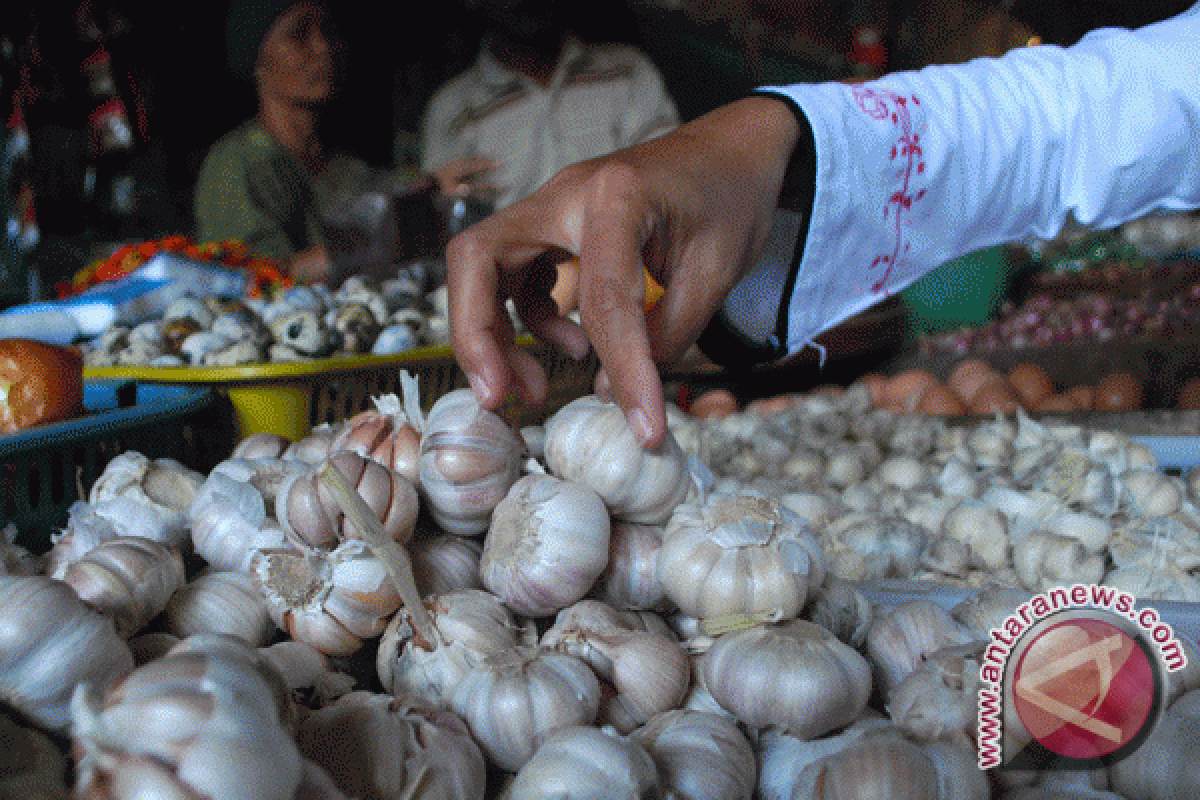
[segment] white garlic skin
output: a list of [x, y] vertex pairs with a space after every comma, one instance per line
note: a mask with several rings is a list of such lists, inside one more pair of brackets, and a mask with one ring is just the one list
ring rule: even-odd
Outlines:
[[667, 596], [658, 576], [658, 559], [662, 541], [662, 527], [613, 520], [610, 532], [610, 546], [608, 564], [595, 583], [592, 594], [617, 608], [669, 611], [674, 605]]
[[82, 682], [107, 687], [133, 670], [133, 657], [124, 641], [117, 634], [111, 619], [87, 607], [65, 583], [42, 576], [0, 576], [0, 697], [41, 725], [51, 729], [62, 729], [69, 721], [68, 706], [74, 686]]
[[188, 649], [186, 642], [168, 655], [131, 673], [120, 685], [103, 694], [86, 683], [78, 685], [71, 702], [73, 744], [79, 753], [77, 792], [88, 797], [110, 785], [114, 791], [104, 796], [122, 800], [144, 797], [219, 797], [234, 800], [292, 800], [303, 776], [302, 761], [288, 729], [283, 724], [278, 689], [256, 663], [253, 652], [233, 639], [208, 640], [197, 649]]
[[551, 416], [545, 427], [545, 461], [550, 471], [558, 477], [584, 484], [599, 494], [614, 516], [623, 520], [648, 524], [664, 524], [676, 506], [685, 499], [691, 487], [687, 458], [669, 430], [659, 449], [653, 453], [645, 451], [634, 436], [619, 406], [591, 395], [575, 399]]
[[878, 615], [867, 634], [867, 652], [879, 675], [885, 694], [898, 685], [930, 655], [946, 647], [970, 643], [974, 637], [971, 631], [953, 619], [949, 613], [929, 599], [921, 598]]
[[63, 579], [85, 603], [97, 610], [113, 617], [118, 634], [126, 638], [144, 627], [166, 607], [167, 601], [184, 582], [184, 567], [181, 555], [175, 550], [151, 540], [128, 537], [119, 537], [104, 543], [66, 568]]
[[483, 800], [487, 770], [481, 750], [472, 740], [464, 723], [449, 712], [423, 709], [390, 696], [358, 691], [343, 696], [334, 704], [313, 713], [300, 724], [296, 740], [301, 753], [324, 768], [342, 791], [353, 797], [402, 797], [417, 800]]
[[431, 651], [416, 641], [406, 614], [403, 610], [392, 618], [380, 640], [376, 655], [376, 668], [384, 689], [395, 694], [413, 696], [434, 707], [446, 707], [446, 694], [472, 670], [479, 668], [488, 656], [506, 651], [521, 643], [532, 644], [529, 632], [518, 626], [511, 612], [499, 598], [484, 590], [464, 589], [434, 597], [426, 602], [438, 640], [436, 649]]
[[702, 499], [690, 500], [678, 506], [665, 529], [658, 564], [659, 579], [669, 597], [686, 615], [708, 617], [737, 613], [779, 612], [784, 619], [796, 616], [806, 601], [810, 586], [815, 587], [824, 580], [825, 568], [819, 545], [795, 515], [768, 496], [745, 492], [737, 494], [714, 493]]
[[813, 798], [813, 776], [808, 767], [826, 757], [837, 753], [860, 741], [869, 734], [893, 729], [890, 722], [869, 711], [843, 729], [816, 739], [804, 739], [777, 729], [768, 729], [761, 732], [755, 743], [759, 765], [757, 796], [765, 800], [792, 800]]
[[112, 458], [91, 487], [88, 497], [89, 502], [99, 505], [120, 496], [136, 501], [144, 510], [144, 516], [154, 519], [172, 534], [162, 536], [160, 540], [175, 543], [182, 536], [187, 520], [187, 511], [204, 479], [203, 475], [186, 467], [176, 460], [167, 458], [151, 459], [135, 451], [126, 451]]
[[870, 667], [862, 656], [821, 627], [803, 620], [793, 620], [777, 627], [757, 628], [721, 636], [699, 662], [704, 684], [720, 705], [730, 711], [743, 723], [754, 728], [778, 726], [801, 738], [811, 738], [846, 725], [857, 717], [866, 705], [871, 689]]
[[265, 644], [275, 632], [275, 626], [268, 613], [265, 599], [250, 575], [241, 572], [214, 571], [203, 573], [179, 589], [167, 603], [166, 612], [167, 628], [181, 638], [203, 633], [214, 633], [232, 635], [254, 646]]
[[402, 604], [394, 582], [383, 561], [377, 557], [360, 541], [348, 540], [332, 551], [261, 550], [256, 553], [250, 574], [262, 594], [269, 614], [276, 624], [294, 638], [312, 645], [327, 655], [349, 655], [358, 650], [365, 640], [382, 634], [390, 617]]
[[431, 515], [440, 527], [453, 534], [470, 536], [486, 532], [493, 511], [520, 476], [523, 445], [518, 433], [499, 416], [481, 408], [470, 389], [459, 389], [443, 395], [430, 410], [423, 423], [419, 462], [419, 490]]
[[480, 562], [480, 575], [484, 586], [500, 597], [519, 614], [531, 617], [546, 616], [570, 605], [584, 596], [607, 565], [609, 546], [610, 524], [608, 510], [599, 496], [585, 485], [540, 474], [530, 474], [519, 479], [494, 511]]
[[573, 726], [554, 731], [542, 742], [534, 755], [519, 771], [502, 796], [508, 800], [554, 800], [565, 796], [579, 800], [635, 800], [658, 795], [659, 782], [655, 764], [644, 748], [632, 740], [611, 734], [593, 727]]
[[448, 706], [466, 721], [474, 738], [491, 761], [506, 770], [516, 771], [531, 758], [541, 737], [553, 730], [576, 725], [589, 725], [595, 718], [600, 703], [600, 686], [590, 667], [578, 658], [544, 649], [519, 647], [492, 656], [479, 668], [469, 672], [447, 693]]
[[643, 746], [651, 755], [657, 767], [660, 781], [666, 791], [691, 800], [751, 800], [757, 780], [757, 767], [753, 748], [734, 720], [728, 716], [688, 710], [673, 710], [657, 715], [631, 734], [631, 738]]
[[461, 589], [482, 587], [479, 568], [483, 548], [481, 543], [475, 540], [450, 534], [417, 537], [407, 545], [418, 590], [421, 596], [440, 595]]

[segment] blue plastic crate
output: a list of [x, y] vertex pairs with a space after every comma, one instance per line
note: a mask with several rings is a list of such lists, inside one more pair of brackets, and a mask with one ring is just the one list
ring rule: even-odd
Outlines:
[[171, 457], [195, 469], [205, 469], [207, 460], [198, 451], [209, 437], [197, 430], [213, 406], [216, 395], [212, 390], [192, 387], [141, 384], [131, 381], [88, 380], [84, 386], [84, 404], [88, 414], [72, 420], [31, 428], [12, 435], [0, 436], [0, 524], [14, 523], [19, 531], [17, 543], [40, 553], [51, 547], [51, 534], [65, 526], [69, 506], [80, 498], [80, 487], [87, 491], [113, 457], [131, 449], [152, 458]]

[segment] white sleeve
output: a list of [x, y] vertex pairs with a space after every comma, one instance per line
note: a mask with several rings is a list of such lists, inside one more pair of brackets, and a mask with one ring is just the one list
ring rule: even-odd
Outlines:
[[[928, 271], [959, 255], [1004, 242], [1055, 236], [1070, 214], [1083, 224], [1105, 229], [1158, 209], [1180, 210], [1200, 207], [1200, 3], [1180, 16], [1136, 30], [1095, 30], [1070, 49], [1048, 46], [1018, 49], [1001, 58], [899, 73], [857, 86], [834, 83], [765, 88], [786, 97], [805, 114], [812, 128], [817, 161], [814, 200], [807, 227], [798, 215], [780, 212], [765, 256], [728, 297], [722, 311], [728, 323], [754, 341], [772, 343], [778, 351], [797, 352], [821, 332], [907, 286]], [[803, 253], [798, 263], [787, 255]]]

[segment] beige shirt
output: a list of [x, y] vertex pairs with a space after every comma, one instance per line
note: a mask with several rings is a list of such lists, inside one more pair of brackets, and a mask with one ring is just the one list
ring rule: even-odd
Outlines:
[[549, 86], [543, 87], [527, 77], [502, 66], [484, 46], [475, 64], [440, 88], [431, 101], [422, 124], [422, 168], [426, 171], [465, 157], [487, 157], [497, 165], [489, 181], [499, 192], [496, 208], [502, 208], [531, 193], [567, 165], [604, 154], [663, 134], [678, 125], [678, 114], [655, 66], [635, 48], [622, 45], [586, 45], [572, 38], [566, 45]]

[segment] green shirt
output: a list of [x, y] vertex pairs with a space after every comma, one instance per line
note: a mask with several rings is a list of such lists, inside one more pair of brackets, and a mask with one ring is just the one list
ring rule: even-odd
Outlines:
[[293, 156], [287, 153], [271, 133], [255, 120], [250, 120], [217, 141], [209, 151], [200, 170], [194, 194], [196, 237], [199, 242], [240, 239], [256, 254], [288, 262], [296, 253], [325, 242], [318, 209], [321, 205], [318, 183]]

